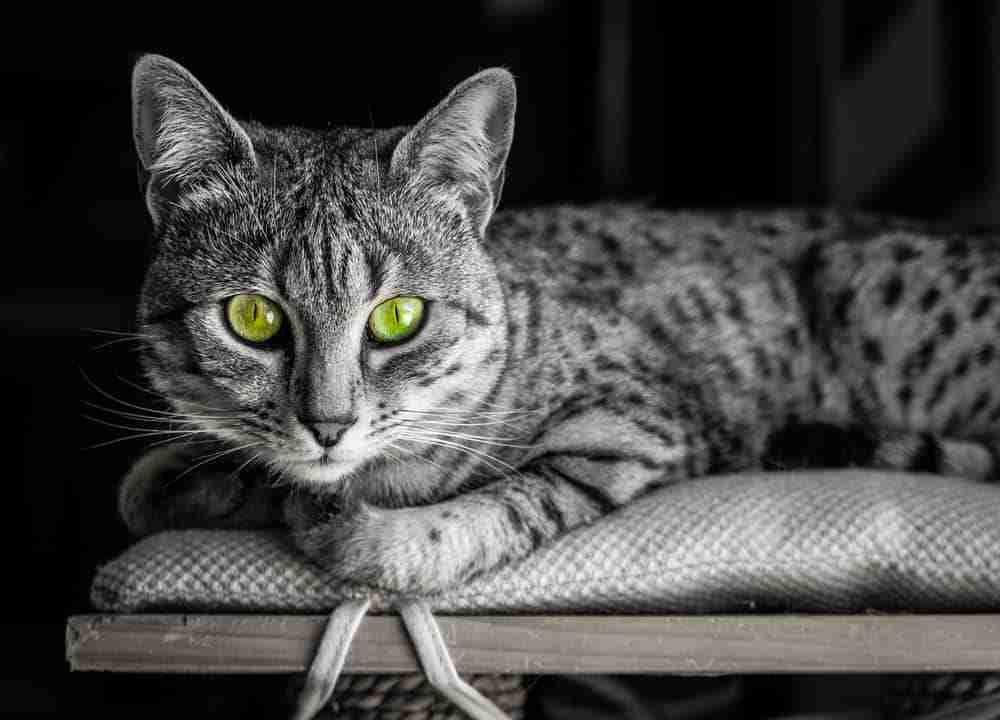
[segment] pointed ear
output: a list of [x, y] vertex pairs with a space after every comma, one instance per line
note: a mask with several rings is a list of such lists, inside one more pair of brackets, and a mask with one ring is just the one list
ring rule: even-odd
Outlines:
[[184, 68], [168, 58], [156, 55], [144, 55], [133, 69], [132, 86], [133, 136], [141, 168], [140, 175], [145, 187], [147, 205], [154, 224], [158, 223], [173, 201], [186, 192], [197, 187], [222, 167], [255, 162], [253, 147], [246, 133], [201, 84]]
[[476, 74], [455, 87], [447, 97], [424, 117], [399, 143], [392, 156], [390, 172], [401, 174], [422, 189], [437, 189], [454, 195], [465, 208], [475, 228], [482, 233], [499, 201], [504, 179], [505, 165], [513, 137], [516, 96], [515, 83], [510, 73], [502, 68], [491, 68]]

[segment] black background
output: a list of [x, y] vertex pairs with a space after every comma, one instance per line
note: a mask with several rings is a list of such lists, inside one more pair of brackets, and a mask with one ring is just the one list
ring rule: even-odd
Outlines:
[[[104, 705], [111, 716], [151, 700], [167, 714], [166, 686], [195, 696], [203, 709], [232, 681], [69, 675], [62, 655], [65, 616], [89, 611], [88, 586], [95, 567], [129, 542], [114, 510], [115, 483], [144, 444], [134, 440], [86, 450], [122, 434], [86, 420], [84, 401], [104, 402], [81, 375], [126, 400], [142, 399], [123, 379], [137, 379], [132, 346], [91, 330], [130, 331], [150, 228], [137, 184], [130, 129], [129, 88], [131, 65], [143, 51], [164, 53], [188, 67], [233, 114], [275, 124], [384, 126], [414, 122], [459, 80], [488, 65], [506, 65], [518, 79], [519, 109], [504, 198], [506, 206], [625, 198], [668, 207], [784, 206], [849, 204], [931, 218], [979, 221], [994, 219], [994, 3], [926, 2], [940, 43], [940, 121], [933, 136], [903, 155], [890, 173], [862, 192], [843, 193], [829, 166], [839, 129], [832, 123], [839, 79], [857, 77], [884, 46], [894, 26], [917, 2], [800, 2], [706, 4], [681, 9], [670, 3], [498, 0], [404, 9], [382, 2], [363, 10], [334, 4], [321, 15], [282, 15], [277, 7], [256, 18], [244, 7], [223, 23], [162, 8], [127, 30], [111, 19], [54, 17], [9, 22], [0, 55], [0, 194], [4, 309], [2, 374], [7, 453], [4, 514], [7, 567], [3, 636], [11, 669], [0, 678], [0, 696], [6, 709], [57, 713]], [[879, 102], [894, 103], [891, 82]]]

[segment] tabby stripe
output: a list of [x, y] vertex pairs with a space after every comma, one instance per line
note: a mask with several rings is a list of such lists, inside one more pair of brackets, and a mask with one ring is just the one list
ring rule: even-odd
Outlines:
[[340, 259], [339, 276], [339, 283], [338, 288], [343, 289], [347, 287], [350, 266], [350, 262], [352, 257], [352, 245], [345, 245], [342, 250]]
[[386, 258], [384, 255], [376, 255], [373, 248], [369, 246], [365, 248], [364, 254], [368, 269], [370, 295], [369, 296], [369, 301], [373, 301], [384, 284], [387, 271]]
[[322, 252], [323, 256], [323, 260], [326, 270], [323, 274], [325, 288], [328, 294], [332, 294], [333, 289], [332, 284], [335, 273], [334, 263], [332, 249], [332, 240], [329, 235], [325, 235], [321, 243]]
[[[496, 410], [496, 401], [503, 389], [508, 379], [511, 352], [504, 352], [503, 357], [503, 363], [489, 390], [480, 402], [476, 404], [470, 412], [487, 411]], [[461, 453], [459, 460], [452, 469], [452, 477], [457, 476], [461, 471], [467, 477], [473, 473], [479, 466], [486, 464], [484, 459], [471, 453]], [[501, 285], [500, 292], [502, 317], [510, 318], [508, 298], [505, 289]], [[501, 346], [505, 345], [510, 342], [511, 326], [511, 321], [507, 320], [505, 337], [499, 339]], [[491, 472], [495, 472], [495, 468], [490, 468]]]
[[527, 342], [526, 351], [529, 356], [536, 356], [540, 342], [541, 324], [541, 303], [539, 290], [535, 284], [529, 284], [524, 285], [526, 292], [525, 296], [528, 304], [527, 327]]
[[554, 475], [583, 495], [603, 514], [607, 514], [616, 509], [617, 505], [602, 489], [572, 477], [551, 464], [547, 464], [537, 467], [536, 471], [545, 476]]
[[540, 460], [551, 456], [576, 458], [599, 463], [629, 462], [636, 463], [647, 469], [662, 469], [662, 463], [648, 456], [635, 453], [621, 453], [608, 450], [599, 451], [582, 450], [560, 450], [556, 452], [544, 453], [534, 459]]
[[445, 337], [427, 341], [402, 354], [396, 356], [387, 361], [380, 374], [385, 375], [407, 372], [412, 373], [425, 367], [436, 353], [454, 346], [458, 338], [452, 337]]
[[440, 301], [445, 305], [456, 309], [465, 314], [466, 319], [470, 321], [475, 325], [482, 327], [491, 325], [489, 319], [481, 312], [472, 306], [460, 301], [452, 300]]

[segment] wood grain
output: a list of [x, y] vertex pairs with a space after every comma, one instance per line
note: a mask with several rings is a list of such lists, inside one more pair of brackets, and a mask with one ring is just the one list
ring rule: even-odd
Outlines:
[[[668, 673], [672, 674], [969, 671], [1000, 670], [1000, 615], [819, 616], [441, 616], [437, 618], [458, 670], [467, 673]], [[305, 670], [327, 620], [322, 616], [214, 615], [80, 615], [68, 619], [65, 653], [73, 671], [204, 673], [279, 673]], [[400, 673], [418, 670], [416, 658], [398, 616], [367, 617], [356, 636], [344, 671], [352, 673]]]

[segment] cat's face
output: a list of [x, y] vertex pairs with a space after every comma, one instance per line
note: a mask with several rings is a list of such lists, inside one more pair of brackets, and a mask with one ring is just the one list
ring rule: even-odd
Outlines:
[[156, 245], [140, 304], [141, 332], [149, 338], [143, 359], [153, 386], [207, 436], [225, 439], [228, 448], [266, 462], [292, 481], [331, 487], [361, 467], [414, 452], [421, 437], [412, 421], [473, 409], [491, 394], [504, 360], [504, 301], [492, 264], [482, 248], [483, 232], [498, 196], [512, 129], [513, 87], [505, 71], [488, 71], [466, 81], [411, 131], [281, 131], [236, 123], [186, 71], [166, 59], [148, 56], [137, 65], [134, 81], [136, 143], [148, 183], [147, 200], [155, 225]]

